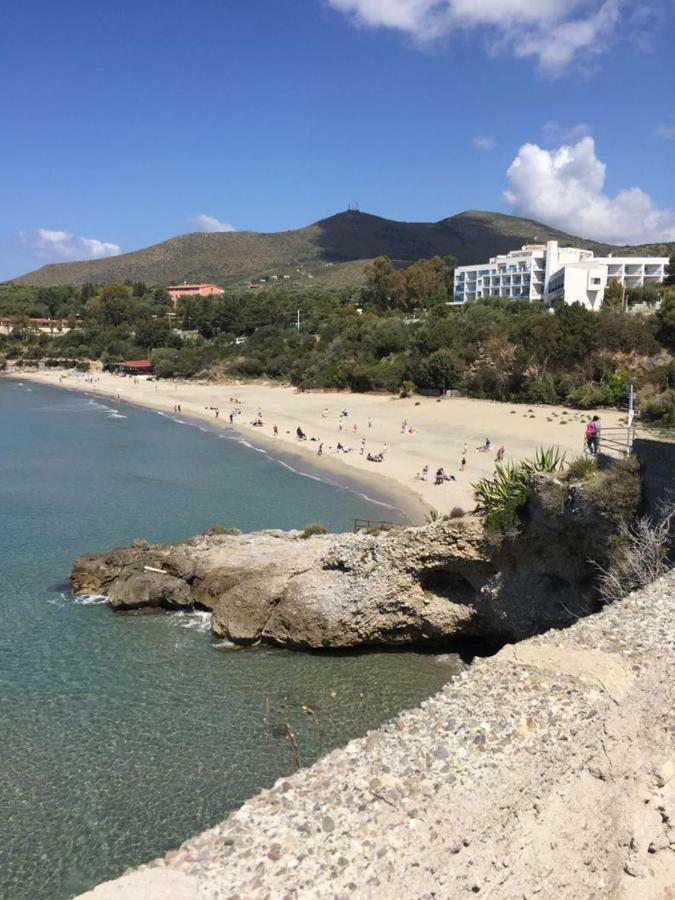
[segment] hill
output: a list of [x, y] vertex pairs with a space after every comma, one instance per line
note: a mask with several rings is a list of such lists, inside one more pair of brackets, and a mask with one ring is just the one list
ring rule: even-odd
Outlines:
[[242, 232], [185, 234], [137, 251], [97, 260], [51, 264], [14, 279], [13, 283], [39, 286], [124, 281], [142, 281], [152, 285], [186, 281], [210, 281], [225, 285], [235, 285], [272, 274], [289, 276], [293, 284], [313, 279], [318, 283], [335, 286], [361, 282], [364, 263], [377, 256], [386, 255], [402, 265], [433, 255], [453, 255], [463, 264], [479, 263], [496, 254], [515, 249], [527, 242], [553, 240], [588, 248], [599, 254], [652, 255], [669, 255], [675, 252], [675, 244], [649, 245], [621, 247], [585, 240], [534, 221], [492, 212], [467, 211], [434, 223], [395, 221], [356, 211], [346, 211], [300, 229], [274, 233]]

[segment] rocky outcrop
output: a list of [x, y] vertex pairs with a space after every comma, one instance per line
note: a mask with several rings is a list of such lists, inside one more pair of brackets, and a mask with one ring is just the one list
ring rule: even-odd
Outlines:
[[131, 547], [77, 559], [71, 578], [77, 593], [104, 593], [115, 609], [202, 607], [211, 610], [213, 632], [243, 645], [261, 641], [294, 648], [342, 648], [373, 645], [439, 645], [457, 637], [486, 636], [504, 641], [520, 639], [553, 627], [564, 627], [596, 607], [592, 559], [607, 562], [614, 528], [612, 518], [589, 507], [582, 493], [550, 481], [538, 485], [518, 532], [507, 536], [488, 535], [478, 517], [444, 520], [420, 528], [403, 528], [372, 534], [318, 535], [305, 540], [298, 532], [208, 533], [180, 544], [151, 546], [138, 540]]

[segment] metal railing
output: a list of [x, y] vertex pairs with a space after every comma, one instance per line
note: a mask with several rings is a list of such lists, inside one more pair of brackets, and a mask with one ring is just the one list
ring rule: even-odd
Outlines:
[[[612, 458], [626, 458], [632, 454], [635, 437], [635, 426], [625, 427], [603, 428], [600, 435], [598, 454], [608, 456]], [[591, 455], [587, 442], [584, 440], [584, 455]]]
[[353, 521], [353, 531], [357, 532], [361, 530], [365, 530], [378, 528], [384, 529], [394, 527], [394, 523], [389, 521], [355, 518]]

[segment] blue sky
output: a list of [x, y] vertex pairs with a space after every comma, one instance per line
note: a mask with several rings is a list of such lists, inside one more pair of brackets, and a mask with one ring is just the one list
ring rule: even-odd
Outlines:
[[436, 220], [468, 208], [493, 209], [530, 216], [586, 236], [623, 242], [675, 238], [675, 59], [672, 54], [675, 8], [672, 0], [304, 0], [167, 0], [120, 0], [115, 4], [26, 0], [0, 10], [0, 278], [8, 278], [47, 262], [133, 250], [189, 230], [231, 228], [270, 231], [299, 227], [359, 202], [361, 210], [403, 220]]

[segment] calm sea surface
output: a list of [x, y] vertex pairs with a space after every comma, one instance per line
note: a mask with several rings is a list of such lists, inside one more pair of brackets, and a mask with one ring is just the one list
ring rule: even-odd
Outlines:
[[[148, 411], [51, 388], [0, 380], [0, 899], [7, 900], [62, 900], [174, 847], [189, 836], [217, 822], [249, 796], [295, 768], [284, 731], [291, 722], [304, 764], [438, 690], [452, 672], [432, 655], [382, 653], [324, 656], [267, 649], [235, 650], [209, 636], [206, 615], [119, 616], [94, 601], [73, 601], [65, 585], [73, 558], [84, 550], [104, 550], [140, 536], [156, 541], [181, 539], [217, 523], [249, 530], [271, 527], [294, 528], [318, 520], [334, 530], [348, 530], [352, 517], [391, 518], [393, 513], [352, 492], [304, 476], [228, 437]], [[303, 704], [316, 711], [315, 719], [301, 712]]]

